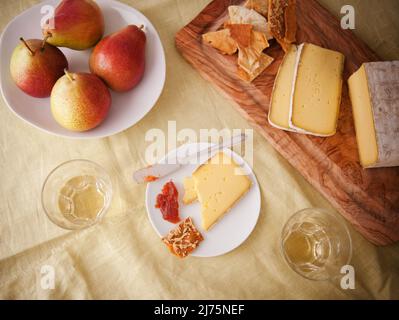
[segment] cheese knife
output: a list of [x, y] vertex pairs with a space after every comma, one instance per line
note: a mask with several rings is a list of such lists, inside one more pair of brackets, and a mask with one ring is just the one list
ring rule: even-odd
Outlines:
[[227, 148], [229, 148], [239, 143], [240, 143], [246, 139], [246, 135], [244, 133], [234, 136], [220, 144], [215, 144], [211, 146], [183, 156], [171, 158], [169, 162], [171, 163], [158, 163], [138, 170], [133, 173], [133, 178], [137, 183], [150, 182], [166, 176], [178, 170], [196, 156], [196, 159], [201, 159], [201, 156], [209, 155], [208, 160], [214, 152]]

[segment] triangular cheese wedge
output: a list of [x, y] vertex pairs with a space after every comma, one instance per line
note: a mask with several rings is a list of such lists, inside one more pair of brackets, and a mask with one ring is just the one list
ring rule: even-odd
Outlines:
[[202, 225], [205, 230], [208, 230], [232, 208], [237, 201], [250, 189], [251, 183], [250, 179], [245, 174], [241, 168], [228, 156], [221, 151], [200, 167], [192, 174], [198, 199], [201, 205], [201, 209]]

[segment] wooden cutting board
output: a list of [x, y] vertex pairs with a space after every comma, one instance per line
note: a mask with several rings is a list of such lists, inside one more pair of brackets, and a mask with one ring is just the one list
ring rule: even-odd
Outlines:
[[297, 20], [298, 26], [297, 43], [310, 42], [331, 49], [342, 52], [345, 56], [344, 82], [339, 120], [337, 132], [333, 137], [322, 138], [279, 130], [269, 125], [267, 116], [274, 80], [284, 54], [281, 48], [274, 42], [265, 52], [273, 57], [275, 61], [259, 77], [249, 84], [236, 77], [236, 56], [225, 56], [201, 41], [201, 34], [219, 29], [228, 16], [227, 9], [229, 5], [240, 5], [244, 0], [214, 0], [192, 21], [176, 34], [176, 46], [183, 56], [207, 80], [213, 83], [228, 97], [235, 101], [236, 108], [315, 188], [321, 192], [342, 215], [366, 238], [377, 245], [387, 245], [399, 240], [399, 167], [389, 168], [362, 169], [359, 162], [353, 121], [346, 80], [363, 62], [380, 60], [376, 54], [372, 51], [350, 31], [341, 29], [340, 22], [318, 3], [314, 0], [297, 0]]

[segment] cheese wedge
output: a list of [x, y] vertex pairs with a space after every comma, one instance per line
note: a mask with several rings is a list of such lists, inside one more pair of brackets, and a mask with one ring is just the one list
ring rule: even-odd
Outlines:
[[399, 61], [388, 61], [386, 62], [376, 62], [364, 63], [348, 80], [348, 84], [354, 119], [359, 156], [361, 165], [366, 168], [371, 167], [382, 167], [399, 166]]
[[200, 167], [192, 174], [198, 199], [201, 205], [201, 211], [202, 225], [205, 230], [209, 230], [250, 188], [252, 182], [244, 173], [240, 167], [228, 156], [221, 151]]
[[184, 190], [183, 203], [187, 205], [197, 200], [197, 194], [195, 188], [194, 181], [192, 177], [185, 177], [183, 181]]
[[344, 55], [338, 52], [330, 50], [311, 44], [306, 43], [300, 45], [298, 49], [294, 79], [292, 91], [289, 120], [289, 127], [308, 134], [319, 136], [330, 136], [335, 134], [336, 130], [341, 99], [342, 81], [342, 77], [344, 62]]
[[280, 66], [275, 80], [270, 104], [269, 109], [268, 120], [271, 125], [278, 128], [286, 130], [294, 130], [289, 127], [289, 117], [291, 96], [296, 64], [297, 46], [291, 45], [284, 57], [284, 58]]

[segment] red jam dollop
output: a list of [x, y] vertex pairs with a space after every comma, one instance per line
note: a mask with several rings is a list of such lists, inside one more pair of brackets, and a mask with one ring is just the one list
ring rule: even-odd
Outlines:
[[151, 175], [150, 176], [146, 176], [144, 179], [144, 182], [152, 182], [157, 180], [159, 178]]
[[162, 189], [162, 193], [158, 194], [156, 199], [156, 203], [155, 207], [160, 209], [164, 220], [168, 221], [172, 223], [176, 223], [180, 221], [179, 214], [178, 193], [177, 189], [175, 185], [171, 180], [164, 185]]

